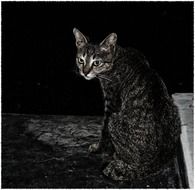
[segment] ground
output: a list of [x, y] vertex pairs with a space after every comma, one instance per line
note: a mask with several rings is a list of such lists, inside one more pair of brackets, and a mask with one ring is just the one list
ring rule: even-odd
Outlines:
[[119, 188], [123, 187], [134, 188], [181, 188], [182, 186], [181, 180], [177, 168], [175, 168], [174, 164], [167, 168], [159, 175], [154, 178], [149, 178], [143, 181], [132, 181], [127, 183], [119, 182], [115, 182], [105, 177], [102, 172], [103, 166], [101, 156], [97, 154], [89, 154], [88, 147], [91, 143], [97, 142], [99, 137], [103, 118], [95, 116], [44, 116], [8, 114], [3, 114], [2, 119], [2, 187], [5, 188]]

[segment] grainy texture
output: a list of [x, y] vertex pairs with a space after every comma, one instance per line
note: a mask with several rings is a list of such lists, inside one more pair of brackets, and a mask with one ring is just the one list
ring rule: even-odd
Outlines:
[[99, 45], [90, 43], [80, 31], [74, 29], [74, 33], [76, 40], [77, 51], [76, 62], [80, 73], [85, 79], [89, 80], [95, 78], [99, 78], [104, 95], [105, 103], [105, 120], [103, 126], [101, 138], [99, 143], [91, 145], [89, 149], [92, 152], [108, 152], [112, 158], [108, 164], [103, 170], [103, 173], [114, 180], [132, 180], [144, 178], [157, 173], [167, 164], [175, 158], [180, 139], [181, 129], [181, 122], [177, 108], [174, 104], [171, 96], [169, 96], [166, 86], [160, 76], [150, 67], [148, 62], [144, 56], [138, 51], [132, 48], [123, 48], [116, 44], [117, 39], [117, 35], [113, 33], [107, 36]]
[[105, 167], [100, 154], [89, 154], [88, 147], [92, 143], [97, 142], [100, 134], [103, 117], [59, 116], [40, 116], [24, 115], [4, 114], [2, 117], [2, 187], [5, 188], [118, 188], [122, 187], [135, 188], [177, 188], [181, 187], [178, 173], [173, 164], [166, 168], [157, 176], [140, 181], [120, 182], [115, 182], [105, 177], [102, 172], [102, 168]]

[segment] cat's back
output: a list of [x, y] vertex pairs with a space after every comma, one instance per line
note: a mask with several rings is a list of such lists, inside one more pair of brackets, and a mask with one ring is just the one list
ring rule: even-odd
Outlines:
[[[153, 130], [159, 130], [160, 134], [165, 134], [166, 137], [172, 139], [174, 142], [179, 137], [181, 129], [181, 124], [177, 107], [175, 105], [172, 98], [169, 94], [166, 86], [163, 80], [160, 76], [155, 70], [151, 68], [146, 58], [142, 53], [137, 50], [133, 48], [128, 48], [124, 50], [124, 59], [126, 62], [122, 63], [128, 65], [126, 69], [129, 71], [126, 73], [126, 77], [121, 83], [121, 104], [120, 117], [128, 123], [128, 128], [143, 126], [148, 127]], [[164, 131], [162, 133], [160, 131]], [[171, 137], [175, 136], [175, 138]]]
[[137, 50], [133, 48], [129, 48], [125, 50], [126, 52], [126, 56], [128, 61], [129, 75], [126, 81], [124, 79], [124, 87], [122, 88], [121, 95], [124, 110], [129, 111], [138, 110], [143, 113], [144, 111], [147, 113], [152, 115], [157, 118], [155, 123], [159, 123], [163, 124], [163, 121], [167, 120], [167, 122], [174, 121], [172, 120], [177, 120], [178, 124], [174, 123], [179, 129], [180, 127], [179, 116], [177, 108], [173, 101], [161, 76], [152, 68], [150, 66], [146, 58], [142, 53]]
[[[120, 112], [112, 114], [109, 124], [109, 129], [115, 142], [115, 147], [119, 155], [123, 155], [122, 158], [127, 162], [132, 161], [132, 156], [129, 152], [130, 149], [133, 153], [133, 156], [137, 156], [142, 155], [136, 163], [136, 164], [144, 162], [150, 158], [156, 157], [156, 159], [165, 162], [169, 159], [169, 157], [174, 155], [173, 151], [174, 151], [180, 135], [181, 129], [181, 124], [177, 108], [168, 92], [165, 84], [157, 72], [150, 67], [144, 55], [135, 49], [130, 48], [125, 50], [123, 62], [121, 64], [127, 65], [126, 70], [129, 72], [122, 72], [127, 76], [121, 81], [120, 94]], [[159, 159], [162, 152], [164, 154], [163, 159]], [[149, 164], [148, 168], [152, 167]]]

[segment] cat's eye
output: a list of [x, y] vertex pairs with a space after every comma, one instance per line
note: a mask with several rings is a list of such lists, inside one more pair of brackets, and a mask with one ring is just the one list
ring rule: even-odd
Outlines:
[[93, 65], [97, 67], [98, 66], [100, 66], [102, 62], [99, 60], [97, 60], [93, 62]]
[[84, 60], [82, 58], [78, 58], [78, 61], [80, 64], [84, 64]]

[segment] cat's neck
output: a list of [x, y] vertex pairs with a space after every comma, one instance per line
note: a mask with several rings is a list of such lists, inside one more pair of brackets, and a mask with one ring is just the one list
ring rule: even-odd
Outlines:
[[116, 91], [120, 88], [122, 81], [124, 81], [125, 77], [125, 73], [123, 72], [128, 72], [126, 71], [130, 68], [126, 68], [129, 66], [123, 61], [125, 58], [125, 52], [126, 50], [118, 46], [117, 46], [115, 51], [116, 51], [112, 61], [113, 62], [113, 66], [112, 69], [104, 73], [103, 74], [104, 78], [101, 78], [100, 81], [101, 86], [104, 93], [104, 96], [106, 96], [106, 94], [109, 94]]
[[137, 50], [133, 49], [126, 49], [119, 46], [116, 46], [116, 50], [115, 54], [113, 58], [113, 65], [112, 69], [104, 73], [105, 78], [100, 79], [100, 82], [102, 87], [105, 92], [109, 89], [112, 88], [113, 91], [116, 91], [120, 89], [122, 85], [128, 81], [133, 83], [136, 78], [139, 77], [138, 71], [144, 69], [148, 70], [149, 66], [145, 63], [146, 61], [142, 54], [140, 54]]

